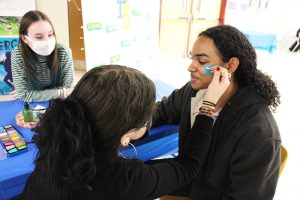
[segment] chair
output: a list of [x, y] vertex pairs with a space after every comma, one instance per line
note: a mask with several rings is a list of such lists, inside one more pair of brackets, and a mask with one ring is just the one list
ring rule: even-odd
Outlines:
[[280, 176], [285, 166], [288, 156], [288, 152], [286, 148], [282, 145], [281, 146], [281, 158], [280, 169], [279, 176]]

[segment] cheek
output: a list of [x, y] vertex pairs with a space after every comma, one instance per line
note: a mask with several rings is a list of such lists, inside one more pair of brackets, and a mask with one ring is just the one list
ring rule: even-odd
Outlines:
[[208, 86], [212, 80], [213, 78], [213, 76], [211, 75], [206, 75], [202, 74], [202, 77], [203, 83], [207, 84], [207, 88]]
[[192, 82], [192, 88], [196, 90], [203, 89], [209, 88], [208, 87], [209, 85], [212, 80], [213, 76], [204, 75], [203, 72], [200, 77], [201, 77], [201, 80], [195, 81], [197, 82]]
[[202, 66], [198, 68], [198, 71], [200, 75], [201, 79], [201, 83], [205, 85], [205, 84], [209, 84], [211, 81], [213, 77], [212, 75], [208, 75], [204, 74], [204, 67]]

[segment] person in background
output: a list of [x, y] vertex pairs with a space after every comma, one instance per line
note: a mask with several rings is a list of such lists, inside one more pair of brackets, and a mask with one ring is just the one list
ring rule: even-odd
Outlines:
[[26, 102], [41, 102], [59, 98], [65, 98], [72, 92], [73, 76], [73, 64], [71, 50], [61, 44], [57, 43], [54, 29], [50, 19], [43, 13], [39, 11], [28, 11], [22, 18], [19, 30], [19, 44], [12, 52], [12, 71], [15, 89], [16, 89], [17, 96]]
[[[202, 106], [195, 115], [195, 123], [178, 157], [173, 159], [161, 160], [158, 164], [148, 165], [136, 159], [129, 159], [118, 156], [118, 146], [128, 146], [129, 142], [141, 138], [150, 127], [152, 115], [155, 108], [155, 88], [154, 83], [138, 70], [127, 67], [115, 65], [107, 65], [92, 69], [85, 74], [76, 86], [70, 96], [63, 100], [57, 99], [42, 117], [40, 122], [34, 130], [36, 134], [33, 139], [38, 149], [37, 157], [35, 162], [36, 168], [28, 180], [22, 195], [16, 198], [28, 200], [43, 199], [43, 200], [74, 199], [92, 200], [97, 199], [131, 200], [152, 199], [157, 198], [191, 182], [199, 170], [206, 154], [211, 136], [213, 121], [213, 106]], [[214, 105], [228, 87], [229, 83], [227, 69], [215, 66], [215, 73], [204, 99]]]
[[237, 29], [228, 25], [220, 25], [208, 29], [199, 34], [193, 46], [191, 53], [192, 62], [188, 68], [192, 79], [183, 87], [174, 91], [171, 95], [162, 99], [157, 105], [155, 114], [153, 118], [153, 126], [165, 124], [179, 124], [179, 155], [181, 154], [183, 145], [190, 137], [189, 133], [195, 118], [194, 113], [203, 105], [207, 104], [202, 98], [207, 94], [206, 90], [211, 79], [211, 75], [208, 64], [218, 65], [227, 69], [230, 76], [230, 84], [228, 88], [215, 105], [213, 132], [209, 150], [204, 162], [194, 182], [171, 194], [188, 197], [199, 200], [252, 200], [256, 199], [272, 200], [275, 193], [280, 169], [281, 137], [275, 120], [272, 113], [280, 103], [280, 96], [276, 86], [269, 76], [257, 69], [256, 52], [245, 36]]
[[300, 48], [300, 30], [299, 28], [296, 34], [296, 40], [291, 46], [289, 49], [291, 52], [297, 52]]
[[3, 59], [0, 58], [0, 65], [1, 63], [4, 67], [4, 69], [6, 72], [7, 73], [3, 80], [10, 88], [14, 89], [12, 74], [11, 69], [11, 53], [10, 51], [6, 51], [3, 57]]

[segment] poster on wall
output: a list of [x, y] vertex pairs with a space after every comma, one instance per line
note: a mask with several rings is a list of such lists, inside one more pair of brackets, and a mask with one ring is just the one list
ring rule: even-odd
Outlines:
[[159, 16], [160, 0], [153, 0], [150, 2], [147, 0], [115, 0], [111, 1], [97, 0], [90, 0], [88, 1], [82, 1], [82, 6], [83, 24], [86, 60], [87, 70], [99, 65], [108, 64], [120, 64], [138, 68], [138, 66], [149, 63], [149, 61], [157, 56], [157, 52], [159, 48]]
[[27, 11], [35, 9], [35, 0], [0, 0], [1, 4], [0, 5], [0, 14], [1, 12], [0, 19], [0, 95], [6, 95], [14, 89], [14, 87], [11, 69], [11, 52], [18, 44], [18, 31], [20, 23], [21, 18]]

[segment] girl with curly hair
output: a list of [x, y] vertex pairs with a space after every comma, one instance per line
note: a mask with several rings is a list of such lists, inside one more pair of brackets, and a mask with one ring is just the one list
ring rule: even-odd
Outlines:
[[229, 71], [230, 85], [217, 102], [214, 112], [215, 121], [209, 151], [195, 181], [191, 184], [172, 194], [187, 196], [199, 200], [227, 200], [273, 199], [275, 192], [279, 174], [280, 164], [281, 140], [277, 124], [272, 114], [280, 102], [280, 96], [275, 83], [269, 76], [257, 69], [256, 52], [243, 33], [230, 25], [220, 25], [207, 29], [198, 35], [191, 52], [192, 63], [188, 68], [192, 79], [180, 89], [176, 90], [168, 97], [157, 103], [156, 113], [154, 117], [154, 125], [169, 123], [179, 124], [179, 155], [181, 154], [183, 145], [190, 136], [189, 132], [195, 118], [193, 114], [198, 108], [208, 103], [202, 100], [207, 93], [208, 86], [212, 78], [210, 70], [211, 66], [220, 65]]

